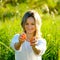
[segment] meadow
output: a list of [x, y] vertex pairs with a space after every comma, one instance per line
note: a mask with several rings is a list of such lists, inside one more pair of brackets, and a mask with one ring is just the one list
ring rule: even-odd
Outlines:
[[[0, 7], [0, 60], [14, 60], [14, 50], [10, 47], [10, 43], [12, 38], [14, 35], [14, 34], [19, 33], [21, 34], [23, 31], [23, 30], [20, 23], [21, 23], [21, 20], [23, 15], [26, 11], [30, 9], [30, 8], [25, 5], [27, 4], [23, 4], [23, 7], [21, 3], [19, 6], [13, 7], [12, 6], [8, 4], [6, 7], [7, 8]], [[43, 56], [43, 60], [60, 60], [60, 43], [59, 45], [60, 41], [60, 15], [54, 15], [56, 14], [53, 15], [48, 13], [44, 14], [40, 11], [42, 10], [36, 8], [35, 10], [38, 11], [38, 12], [40, 15], [42, 19], [42, 28], [41, 26], [42, 37], [46, 39], [47, 43], [47, 49], [44, 55]]]

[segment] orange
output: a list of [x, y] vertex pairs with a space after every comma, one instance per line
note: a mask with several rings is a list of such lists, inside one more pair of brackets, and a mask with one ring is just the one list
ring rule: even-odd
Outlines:
[[22, 34], [22, 39], [25, 40], [26, 38], [26, 34]]

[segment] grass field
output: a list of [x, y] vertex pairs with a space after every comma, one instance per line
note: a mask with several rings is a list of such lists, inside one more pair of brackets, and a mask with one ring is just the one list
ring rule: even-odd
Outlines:
[[[20, 24], [21, 22], [22, 17], [24, 13], [25, 12], [30, 9], [26, 4], [23, 3], [15, 7], [14, 5], [14, 7], [9, 4], [6, 5], [6, 8], [2, 7], [0, 7], [0, 60], [14, 60], [14, 52], [10, 46], [10, 44], [11, 40], [14, 35], [14, 34], [18, 33], [22, 33], [23, 31], [23, 30]], [[60, 60], [60, 15], [57, 15], [53, 14], [55, 15], [47, 14], [43, 14], [40, 9], [36, 8], [34, 9], [37, 10], [41, 16], [42, 20], [42, 28], [41, 26], [42, 37], [46, 39], [47, 43], [47, 49], [44, 55], [43, 56], [43, 60]]]

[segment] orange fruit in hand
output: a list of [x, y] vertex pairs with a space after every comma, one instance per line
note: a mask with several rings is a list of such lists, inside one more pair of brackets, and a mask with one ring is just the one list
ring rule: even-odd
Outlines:
[[22, 34], [22, 39], [25, 40], [26, 38], [26, 34]]
[[35, 40], [34, 36], [33, 38], [30, 39], [30, 45], [32, 45], [33, 40]]
[[35, 38], [34, 37], [30, 39], [30, 42], [32, 42]]

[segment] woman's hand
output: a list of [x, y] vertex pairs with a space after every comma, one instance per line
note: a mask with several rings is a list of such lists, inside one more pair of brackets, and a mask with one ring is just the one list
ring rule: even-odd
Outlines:
[[34, 38], [36, 37], [34, 37], [30, 39], [30, 44], [31, 46], [35, 46], [37, 43], [36, 39]]
[[26, 38], [26, 34], [24, 33], [20, 35], [19, 38], [19, 42], [18, 43], [14, 43], [16, 44], [14, 45], [16, 50], [20, 50], [18, 49], [20, 48], [22, 43], [24, 42]]
[[30, 45], [31, 45], [33, 50], [35, 54], [39, 55], [40, 51], [41, 50], [39, 50], [35, 47], [37, 44], [38, 43], [36, 39], [34, 38], [33, 37], [30, 41]]
[[26, 40], [26, 34], [24, 33], [20, 35], [19, 38], [19, 42], [22, 43]]

